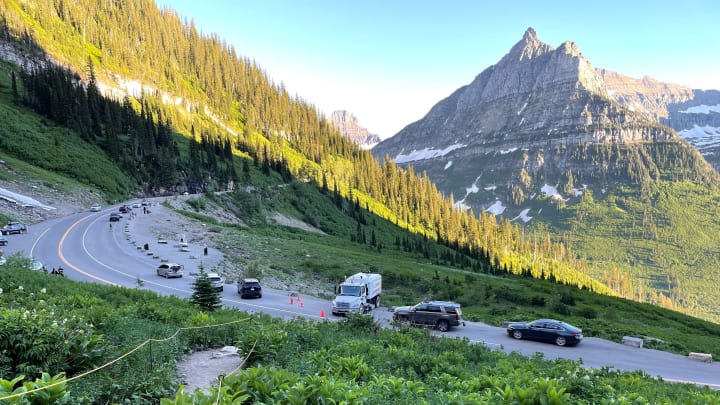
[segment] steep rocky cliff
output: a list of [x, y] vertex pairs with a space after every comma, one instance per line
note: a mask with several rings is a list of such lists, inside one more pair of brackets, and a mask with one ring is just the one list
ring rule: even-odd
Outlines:
[[359, 124], [358, 119], [350, 112], [342, 110], [332, 112], [331, 120], [335, 126], [339, 129], [342, 135], [364, 148], [371, 148], [381, 141], [380, 137], [376, 134], [370, 133], [369, 130]]
[[[602, 75], [611, 73], [595, 69], [573, 42], [567, 41], [556, 49], [540, 41], [535, 31], [530, 27], [519, 42], [496, 64], [482, 71], [474, 80], [434, 106], [424, 118], [407, 126], [396, 135], [378, 144], [372, 151], [376, 157], [392, 156], [397, 163], [414, 165], [415, 172], [425, 171], [445, 194], [453, 194], [458, 202], [476, 210], [487, 209], [499, 201], [517, 208], [532, 196], [541, 194], [546, 183], [553, 186], [562, 185], [566, 196], [582, 183], [604, 189], [626, 182], [648, 182], [663, 169], [654, 159], [655, 150], [647, 149], [661, 144], [674, 145], [675, 150], [662, 152], [673, 157], [663, 160], [662, 166], [680, 157], [697, 162], [700, 181], [716, 181], [695, 149], [682, 140], [673, 130], [656, 122], [647, 113], [634, 111], [612, 98]], [[677, 101], [682, 100], [685, 90], [678, 90]]]
[[661, 82], [648, 77], [637, 79], [603, 69], [598, 69], [598, 73], [603, 77], [608, 94], [615, 100], [627, 108], [645, 115], [650, 118], [670, 127], [677, 131], [679, 135], [698, 148], [701, 153], [716, 169], [720, 169], [720, 91], [691, 89], [674, 84]]

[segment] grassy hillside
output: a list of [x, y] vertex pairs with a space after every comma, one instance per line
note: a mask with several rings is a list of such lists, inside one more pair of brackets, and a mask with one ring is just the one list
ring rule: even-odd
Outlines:
[[[190, 202], [195, 209], [184, 210], [185, 215], [200, 219], [209, 225], [210, 234], [218, 246], [222, 246], [231, 264], [225, 271], [229, 277], [237, 278], [250, 267], [265, 277], [310, 290], [328, 299], [332, 297], [333, 285], [349, 274], [359, 271], [376, 271], [383, 275], [383, 305], [393, 306], [413, 304], [423, 299], [439, 299], [459, 301], [463, 306], [466, 319], [497, 325], [506, 320], [523, 320], [547, 317], [564, 319], [581, 327], [588, 335], [618, 341], [625, 335], [649, 337], [646, 346], [683, 354], [692, 351], [720, 352], [720, 325], [687, 316], [677, 312], [621, 298], [615, 298], [528, 277], [483, 274], [444, 263], [442, 253], [426, 259], [424, 251], [443, 252], [445, 248], [407, 233], [391, 223], [364, 213], [368, 219], [363, 229], [366, 234], [376, 233], [380, 250], [368, 243], [360, 243], [354, 238], [357, 222], [348, 214], [349, 206], [337, 207], [330, 197], [309, 184], [293, 183], [250, 193], [243, 191], [198, 197]], [[321, 234], [275, 225], [266, 225], [266, 218], [277, 212], [299, 219], [312, 218], [314, 225], [327, 233]], [[206, 213], [226, 209], [222, 207], [246, 207], [233, 212], [245, 223], [256, 225], [245, 227], [215, 221]], [[425, 245], [424, 249], [414, 250], [395, 245], [396, 238], [408, 238]]]
[[587, 195], [571, 201], [562, 209], [550, 209], [535, 216], [534, 220], [546, 222], [576, 252], [588, 259], [593, 276], [612, 287], [625, 297], [676, 309], [700, 317], [716, 321], [720, 318], [720, 311], [716, 304], [720, 296], [720, 292], [715, 288], [720, 282], [720, 256], [717, 236], [720, 232], [720, 218], [718, 214], [719, 193], [694, 183], [657, 181], [647, 192], [644, 198], [637, 189], [623, 187], [608, 195]]
[[[35, 167], [54, 174], [47, 177], [40, 177], [40, 171], [34, 169], [33, 173], [39, 176], [37, 180], [63, 187], [57, 176], [74, 179], [79, 182], [101, 191], [108, 199], [117, 201], [131, 192], [137, 190], [137, 185], [110, 160], [100, 148], [95, 145], [85, 141], [66, 128], [61, 127], [20, 105], [13, 97], [10, 72], [16, 68], [0, 59], [0, 123], [0, 152], [10, 162], [12, 157], [26, 164], [25, 168]], [[0, 174], [6, 178], [13, 178], [12, 173]]]
[[[340, 322], [285, 321], [225, 308], [207, 313], [176, 297], [163, 297], [141, 290], [77, 282], [16, 267], [0, 270], [0, 398], [6, 403], [81, 404], [114, 403], [152, 404], [259, 403], [323, 404], [333, 401], [351, 403], [550, 403], [559, 404], [634, 403], [717, 403], [716, 391], [683, 384], [667, 384], [643, 373], [585, 369], [577, 362], [504, 354], [464, 340], [438, 339], [421, 330], [402, 328], [396, 331], [379, 329], [368, 316], [349, 317]], [[224, 378], [221, 385], [206, 392], [183, 393], [180, 389], [181, 379], [175, 374], [176, 360], [194, 350], [235, 344], [246, 359], [245, 368]], [[31, 388], [40, 390], [21, 397], [13, 397]]]

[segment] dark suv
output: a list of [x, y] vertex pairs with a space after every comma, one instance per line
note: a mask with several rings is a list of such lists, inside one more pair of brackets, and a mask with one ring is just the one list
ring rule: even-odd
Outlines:
[[461, 305], [457, 303], [448, 301], [430, 301], [428, 302], [422, 302], [414, 306], [395, 307], [393, 314], [393, 319], [400, 322], [407, 322], [413, 325], [434, 327], [442, 332], [448, 331], [452, 327], [461, 325], [465, 325], [462, 316]]
[[252, 297], [262, 298], [262, 289], [260, 284], [258, 280], [253, 278], [245, 278], [237, 282], [238, 293], [241, 298]]

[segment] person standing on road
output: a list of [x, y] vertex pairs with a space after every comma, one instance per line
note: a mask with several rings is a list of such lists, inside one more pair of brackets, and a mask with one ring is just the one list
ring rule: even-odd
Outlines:
[[207, 256], [208, 254], [208, 248], [206, 244], [204, 247], [204, 255]]

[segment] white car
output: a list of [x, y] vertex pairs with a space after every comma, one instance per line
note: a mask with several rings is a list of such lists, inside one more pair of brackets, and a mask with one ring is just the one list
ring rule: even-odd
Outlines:
[[225, 279], [218, 274], [216, 273], [207, 273], [207, 275], [210, 280], [213, 287], [218, 291], [223, 291], [224, 287]]
[[139, 202], [135, 202], [132, 204], [132, 208], [141, 208], [141, 203]]
[[184, 266], [176, 263], [162, 263], [157, 267], [156, 271], [157, 275], [167, 278], [171, 278], [175, 277], [180, 278], [183, 276], [183, 272]]
[[90, 211], [93, 212], [97, 212], [101, 211], [102, 207], [100, 204], [94, 204], [90, 207]]

